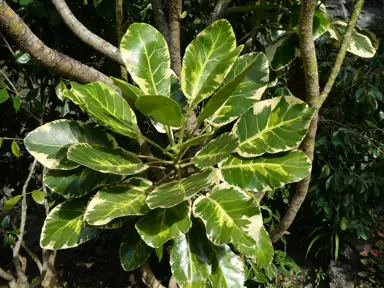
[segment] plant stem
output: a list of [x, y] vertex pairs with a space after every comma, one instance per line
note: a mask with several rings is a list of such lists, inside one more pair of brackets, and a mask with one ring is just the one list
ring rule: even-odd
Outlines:
[[142, 134], [142, 139], [155, 147], [171, 158], [173, 158], [173, 155], [168, 152], [167, 152], [159, 145], [150, 139], [143, 135]]
[[0, 137], [0, 139], [4, 140], [19, 141], [23, 141], [24, 139], [23, 138], [19, 138], [5, 137]]
[[164, 126], [169, 140], [171, 146], [174, 146], [175, 144], [175, 142], [173, 132], [170, 126], [166, 125]]

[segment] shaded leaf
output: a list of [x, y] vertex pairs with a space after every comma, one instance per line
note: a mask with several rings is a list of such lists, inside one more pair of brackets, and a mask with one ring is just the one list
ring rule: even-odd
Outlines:
[[33, 190], [32, 193], [32, 197], [35, 202], [41, 205], [43, 205], [46, 197], [46, 192], [45, 192], [38, 190]]
[[18, 159], [20, 156], [20, 148], [16, 141], [12, 141], [11, 148], [11, 150], [14, 156], [16, 156]]
[[4, 88], [5, 89], [1, 89], [0, 92], [0, 104], [3, 103], [9, 99], [9, 95], [8, 91]]
[[172, 181], [168, 183], [163, 184], [155, 188], [148, 196], [146, 202], [151, 209], [158, 208], [169, 208], [174, 206], [184, 201], [189, 199], [202, 190], [218, 182], [217, 169], [207, 169], [207, 170], [180, 180]]
[[107, 134], [100, 129], [95, 128], [91, 125], [86, 125], [68, 120], [58, 120], [48, 123], [35, 129], [26, 136], [24, 140], [24, 144], [29, 153], [44, 166], [51, 169], [66, 170], [70, 170], [80, 166], [76, 163], [67, 159], [67, 151], [70, 145], [77, 143], [82, 143], [99, 144], [108, 147], [112, 147], [113, 145]]
[[123, 60], [132, 78], [145, 94], [150, 95], [160, 95], [169, 97], [170, 93], [170, 57], [167, 44], [162, 34], [151, 25], [144, 23], [132, 23], [129, 27], [126, 33], [123, 37], [120, 44], [120, 48]]
[[299, 37], [295, 32], [286, 32], [274, 41], [271, 45], [266, 48], [266, 53], [271, 69], [275, 71], [279, 70], [285, 67], [291, 63], [298, 55], [298, 49], [300, 44]]
[[136, 155], [121, 148], [109, 148], [99, 145], [93, 145], [83, 143], [72, 145], [68, 150], [68, 159], [94, 170], [104, 173], [110, 173], [120, 175], [131, 175], [139, 173], [148, 168], [148, 166], [144, 165], [140, 159]]
[[149, 247], [141, 238], [136, 230], [132, 227], [127, 227], [124, 234], [119, 251], [120, 259], [121, 264], [124, 270], [129, 271], [133, 270], [137, 268], [146, 262], [153, 250], [153, 248]]
[[154, 248], [157, 248], [161, 246], [169, 240], [180, 236], [188, 231], [192, 224], [190, 217], [191, 208], [189, 202], [185, 201], [174, 207], [165, 209], [159, 208], [150, 212], [138, 221], [135, 226], [142, 239], [144, 240], [146, 244]]
[[219, 165], [223, 179], [227, 182], [243, 189], [256, 192], [266, 191], [281, 187], [286, 184], [300, 181], [308, 175], [311, 169], [311, 164], [305, 153], [301, 151], [294, 151], [282, 154], [277, 154], [266, 157], [262, 157], [251, 159], [242, 159], [235, 156], [231, 156]]
[[19, 94], [16, 94], [14, 98], [13, 99], [13, 106], [15, 110], [16, 114], [18, 112], [21, 106], [21, 98]]
[[94, 228], [90, 228], [85, 225], [84, 216], [86, 205], [86, 199], [71, 199], [55, 207], [49, 214], [45, 220], [40, 239], [40, 245], [42, 248], [54, 250], [71, 248], [79, 245], [95, 237], [101, 231]]

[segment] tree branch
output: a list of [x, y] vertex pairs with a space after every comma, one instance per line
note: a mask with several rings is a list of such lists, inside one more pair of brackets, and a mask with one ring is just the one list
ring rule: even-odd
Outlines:
[[169, 30], [170, 28], [169, 44], [171, 60], [171, 67], [176, 74], [180, 77], [181, 69], [181, 54], [180, 47], [181, 39], [180, 41], [181, 27], [180, 23], [181, 21], [180, 15], [182, 11], [182, 0], [171, 0], [169, 6], [170, 4], [169, 19]]
[[[302, 1], [301, 6], [299, 24], [299, 31], [301, 55], [303, 64], [306, 88], [306, 99], [310, 107], [319, 109], [319, 91], [318, 70], [315, 46], [312, 32], [314, 12], [317, 4], [317, 0], [309, 0], [305, 1]], [[310, 180], [310, 173], [308, 176], [297, 184], [296, 191], [290, 204], [282, 220], [270, 234], [272, 242], [277, 242], [290, 226], [295, 218], [300, 208], [306, 197]], [[316, 114], [310, 124], [306, 137], [302, 143], [301, 149], [306, 153], [312, 163], [314, 152], [314, 145], [317, 127], [317, 114]]]
[[124, 65], [119, 49], [110, 43], [90, 31], [75, 17], [66, 3], [65, 0], [52, 0], [52, 2], [61, 16], [61, 17], [67, 26], [78, 38], [91, 47], [97, 51], [105, 55], [111, 59], [115, 61], [121, 65]]
[[18, 276], [19, 279], [26, 280], [27, 282], [27, 278], [25, 275], [22, 270], [20, 261], [19, 256], [20, 248], [22, 244], [24, 235], [27, 215], [27, 188], [35, 170], [37, 164], [37, 160], [35, 159], [32, 164], [29, 174], [23, 186], [22, 191], [22, 197], [21, 214], [21, 218], [19, 230], [18, 239], [13, 249], [13, 260]]
[[329, 94], [334, 84], [338, 74], [342, 65], [348, 49], [353, 32], [364, 3], [364, 0], [357, 0], [356, 4], [351, 16], [343, 37], [341, 43], [334, 65], [331, 71], [330, 75], [324, 88], [320, 96], [320, 100], [321, 104], [325, 101]]
[[152, 0], [151, 2], [154, 15], [154, 18], [157, 29], [162, 33], [168, 44], [169, 42], [169, 36], [170, 32], [163, 9], [161, 0]]
[[16, 279], [13, 277], [14, 276], [10, 274], [1, 268], [0, 269], [0, 277], [7, 281], [13, 281]]
[[16, 42], [44, 66], [46, 67], [55, 69], [56, 71], [76, 80], [84, 83], [100, 81], [114, 87], [112, 80], [102, 73], [63, 54], [44, 45], [42, 41], [36, 37], [19, 16], [6, 4], [5, 0], [0, 0], [0, 26], [3, 27]]
[[26, 245], [25, 241], [23, 241], [22, 244], [22, 246], [27, 253], [35, 263], [38, 267], [40, 274], [42, 274], [43, 270], [43, 266], [40, 260], [36, 254]]
[[[124, 15], [123, 4], [123, 0], [115, 0], [115, 16], [116, 24], [115, 22], [116, 28], [117, 39], [119, 46], [124, 34]], [[120, 66], [120, 70], [121, 78], [127, 81], [128, 80], [127, 73], [125, 66]]]
[[165, 288], [156, 278], [148, 264], [143, 264], [140, 268], [142, 275], [143, 281], [148, 287], [153, 288]]
[[232, 1], [230, 0], [218, 0], [213, 12], [212, 12], [207, 24], [207, 26], [220, 19], [223, 18], [228, 8]]

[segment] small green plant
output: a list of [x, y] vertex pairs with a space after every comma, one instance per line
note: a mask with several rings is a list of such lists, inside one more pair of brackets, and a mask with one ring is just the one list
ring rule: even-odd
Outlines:
[[322, 281], [326, 278], [327, 274], [323, 271], [321, 267], [317, 269], [315, 269], [316, 276], [315, 283], [315, 287], [318, 288], [320, 287], [321, 281]]
[[[266, 56], [260, 52], [239, 55], [243, 47], [237, 47], [233, 29], [227, 20], [219, 20], [201, 32], [185, 51], [180, 80], [170, 68], [170, 59], [167, 45], [162, 35], [150, 25], [141, 23], [132, 24], [121, 41], [121, 52], [129, 73], [138, 86], [134, 86], [118, 79], [114, 79], [115, 84], [143, 115], [147, 116], [158, 131], [167, 134], [168, 144], [164, 143], [160, 134], [153, 140], [141, 132], [135, 113], [121, 95], [107, 85], [99, 82], [84, 85], [73, 82], [58, 87], [58, 93], [65, 99], [69, 99], [90, 115], [100, 126], [90, 123], [86, 124], [64, 119], [45, 124], [28, 134], [24, 142], [27, 149], [40, 163], [50, 169], [44, 178], [44, 184], [67, 200], [55, 207], [47, 217], [41, 233], [40, 246], [49, 249], [63, 249], [75, 247], [95, 237], [104, 230], [122, 227], [125, 233], [120, 249], [120, 261], [125, 270], [134, 270], [144, 263], [153, 251], [161, 251], [164, 245], [170, 245], [170, 264], [172, 272], [179, 285], [201, 286], [209, 280], [213, 287], [243, 287], [244, 265], [238, 253], [253, 260], [261, 268], [271, 270], [274, 252], [268, 234], [264, 227], [259, 205], [251, 193], [270, 190], [302, 179], [310, 172], [311, 164], [306, 154], [296, 149], [304, 137], [315, 110], [293, 96], [286, 96], [259, 101], [268, 83], [268, 64]], [[125, 136], [140, 141], [142, 150], [148, 144], [157, 150], [145, 153], [136, 148], [125, 151], [111, 134]], [[223, 132], [219, 128], [234, 122], [231, 132]], [[193, 115], [197, 115], [197, 120], [190, 124]]]

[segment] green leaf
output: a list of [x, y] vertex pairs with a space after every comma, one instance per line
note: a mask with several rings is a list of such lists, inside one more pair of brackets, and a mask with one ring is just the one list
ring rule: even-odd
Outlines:
[[17, 50], [14, 55], [14, 60], [15, 58], [16, 63], [21, 64], [26, 64], [31, 60], [31, 56], [26, 52], [25, 52], [18, 50]]
[[188, 147], [196, 146], [203, 142], [213, 135], [215, 133], [205, 133], [207, 134], [200, 135], [189, 139], [184, 142], [166, 148], [165, 151], [175, 150], [176, 151], [180, 151]]
[[104, 181], [106, 174], [101, 173], [87, 168], [81, 168], [69, 171], [65, 171], [51, 170], [44, 176], [43, 181], [46, 186], [54, 192], [60, 194], [66, 198], [78, 198], [82, 197], [92, 191], [96, 187]]
[[266, 283], [268, 280], [266, 276], [261, 272], [257, 271], [253, 271], [254, 275], [253, 280], [259, 283]]
[[46, 192], [45, 192], [38, 190], [33, 190], [32, 193], [32, 197], [35, 202], [39, 204], [43, 205], [46, 197]]
[[108, 85], [100, 82], [96, 82], [84, 85], [73, 82], [71, 82], [71, 90], [67, 89], [63, 91], [63, 98], [68, 98], [85, 111], [96, 120], [109, 129], [118, 133], [135, 139], [140, 138], [141, 133], [138, 127], [136, 117], [126, 100]]
[[128, 229], [126, 230], [122, 240], [119, 252], [121, 264], [124, 270], [129, 271], [133, 270], [137, 268], [146, 262], [153, 250], [152, 248], [145, 244], [145, 243], [134, 228], [135, 227], [127, 227]]
[[21, 106], [21, 98], [19, 94], [17, 94], [13, 99], [13, 106], [15, 110], [16, 114], [17, 113]]
[[22, 196], [23, 195], [17, 195], [7, 200], [6, 201], [4, 204], [4, 212], [9, 211], [14, 208], [14, 206], [18, 203]]
[[258, 204], [253, 196], [235, 187], [224, 183], [214, 188], [211, 193], [205, 196], [201, 196], [195, 200], [193, 207], [194, 216], [201, 219], [205, 225], [208, 238], [216, 245], [221, 245], [231, 243], [242, 253], [258, 261], [262, 266], [267, 266], [272, 262], [273, 256], [273, 251], [272, 244], [270, 240], [266, 242], [265, 235], [260, 233], [263, 226], [263, 221]]
[[251, 159], [242, 159], [235, 156], [231, 156], [225, 161], [219, 164], [224, 181], [246, 190], [257, 192], [272, 190], [276, 188], [284, 186], [286, 184], [300, 181], [308, 175], [311, 169], [311, 162], [303, 151], [292, 151], [284, 154], [277, 154], [266, 157], [262, 157]]
[[173, 240], [171, 245], [170, 264], [172, 273], [176, 279], [179, 286], [184, 288], [185, 287], [196, 288], [200, 287], [205, 288], [205, 285], [211, 273], [211, 261], [210, 257], [211, 253], [210, 249], [212, 245], [210, 244], [202, 232], [204, 228], [200, 226], [198, 222], [196, 221], [189, 232]]
[[4, 138], [0, 138], [0, 149], [2, 147], [3, 139]]
[[182, 114], [181, 108], [178, 103], [174, 100], [170, 98], [165, 96], [150, 95], [146, 95], [140, 97], [135, 104], [136, 108], [145, 115], [153, 117], [157, 121], [165, 125], [176, 127], [180, 127], [186, 119]]
[[[371, 58], [375, 55], [376, 51], [371, 39], [366, 34], [359, 33], [357, 29], [354, 29], [351, 38], [349, 46], [347, 50], [349, 52], [363, 58]], [[344, 35], [346, 28], [348, 24], [345, 22], [337, 20], [332, 22], [329, 30], [331, 37], [340, 43]]]
[[167, 44], [162, 34], [151, 25], [143, 23], [132, 23], [129, 27], [126, 33], [121, 40], [120, 49], [124, 63], [133, 79], [145, 94], [150, 95], [160, 95], [169, 97], [170, 93], [170, 57]]
[[163, 257], [164, 247], [162, 246], [160, 247], [159, 247], [155, 249], [156, 255], [158, 259], [158, 260], [160, 263]]
[[55, 207], [49, 214], [45, 220], [40, 239], [40, 246], [45, 249], [55, 250], [75, 247], [95, 237], [101, 230], [87, 227], [84, 220], [84, 214], [85, 212], [87, 199], [71, 199]]
[[321, 9], [319, 9], [315, 10], [314, 14], [313, 23], [313, 36], [315, 40], [327, 32], [330, 27], [330, 21], [326, 10], [324, 4], [321, 4]]
[[152, 211], [139, 220], [135, 225], [138, 232], [146, 244], [154, 248], [157, 248], [161, 246], [169, 240], [173, 239], [180, 236], [188, 231], [192, 224], [190, 218], [191, 208], [188, 201], [184, 201], [178, 205], [171, 208], [165, 209], [160, 208]]
[[212, 284], [212, 287], [229, 288], [240, 288], [244, 287], [244, 265], [239, 256], [232, 252], [230, 248], [226, 245], [222, 246], [213, 246], [212, 261], [212, 273], [209, 278]]
[[3, 103], [9, 99], [9, 95], [8, 91], [4, 88], [5, 89], [1, 89], [0, 92], [0, 104]]
[[174, 206], [184, 201], [189, 199], [202, 190], [218, 182], [217, 169], [208, 169], [204, 171], [184, 179], [169, 182], [161, 185], [155, 188], [148, 196], [146, 202], [151, 209], [158, 208], [169, 208]]
[[188, 45], [184, 54], [181, 75], [181, 87], [184, 94], [187, 98], [189, 103], [191, 104], [190, 109], [194, 109], [199, 102], [209, 97], [222, 83], [230, 70], [241, 49], [236, 49], [236, 40], [232, 27], [228, 21], [223, 19], [215, 22], [198, 34], [196, 38]]
[[109, 138], [108, 134], [104, 132], [99, 128], [95, 128], [91, 125], [86, 125], [68, 120], [57, 120], [39, 127], [28, 134], [24, 140], [24, 144], [29, 153], [38, 160], [41, 164], [50, 169], [65, 170], [70, 170], [80, 166], [78, 164], [67, 159], [67, 151], [70, 145], [77, 143], [83, 143], [100, 144], [108, 147], [112, 147], [113, 143]]
[[298, 147], [306, 135], [308, 127], [315, 111], [314, 109], [310, 109], [307, 104], [297, 98], [289, 96], [283, 97], [276, 97], [272, 99], [263, 101], [256, 103], [253, 107], [243, 114], [233, 127], [233, 133], [239, 138], [240, 142], [236, 152], [243, 157], [255, 157], [267, 153], [276, 153], [290, 150]]
[[145, 94], [137, 87], [128, 83], [125, 81], [111, 76], [110, 78], [111, 78], [116, 86], [122, 90], [123, 95], [135, 101], [141, 96]]
[[15, 157], [16, 156], [18, 159], [20, 156], [20, 148], [16, 141], [12, 141], [11, 148], [11, 150]]
[[150, 210], [145, 203], [146, 195], [144, 190], [150, 186], [143, 188], [143, 186], [139, 187], [135, 187], [131, 185], [123, 184], [119, 184], [117, 185], [104, 188], [97, 192], [88, 205], [85, 215], [86, 222], [95, 226], [105, 225], [116, 218], [128, 216], [141, 215], [145, 215]]
[[250, 68], [235, 90], [221, 107], [211, 116], [207, 119], [209, 123], [215, 126], [221, 126], [231, 122], [240, 116], [250, 108], [254, 103], [260, 99], [266, 88], [269, 80], [269, 70], [267, 57], [263, 53], [257, 52], [255, 53], [250, 53], [240, 56], [235, 62], [231, 70], [225, 79], [224, 84], [225, 85], [230, 82], [243, 72], [251, 64]]
[[109, 148], [99, 145], [93, 145], [84, 143], [72, 145], [67, 152], [68, 159], [94, 170], [104, 173], [110, 173], [120, 175], [131, 175], [139, 173], [147, 169], [149, 166], [144, 165], [140, 159], [136, 155], [121, 148]]
[[196, 153], [196, 154], [192, 161], [197, 167], [202, 168], [212, 166], [218, 163], [226, 158], [238, 147], [239, 143], [238, 137], [234, 134], [229, 132], [221, 135], [207, 144], [203, 149]]
[[286, 32], [274, 41], [271, 45], [266, 48], [266, 54], [272, 70], [276, 71], [281, 69], [285, 67], [291, 63], [298, 55], [298, 49], [300, 44], [299, 37], [295, 32]]
[[265, 268], [265, 273], [269, 280], [272, 281], [277, 277], [278, 273], [278, 271], [275, 265], [272, 262], [272, 264]]

